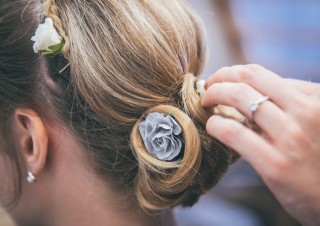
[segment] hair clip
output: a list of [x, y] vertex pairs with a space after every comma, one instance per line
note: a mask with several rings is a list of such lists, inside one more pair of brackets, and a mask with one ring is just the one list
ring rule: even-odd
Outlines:
[[182, 130], [175, 120], [171, 115], [165, 115], [161, 113], [156, 112], [152, 112], [147, 115], [144, 121], [139, 124], [139, 131], [146, 148], [150, 155], [155, 157], [160, 160], [168, 161], [172, 160], [179, 155], [182, 149], [183, 145], [183, 140], [181, 134]]
[[55, 55], [60, 54], [63, 48], [65, 43], [64, 41], [58, 33], [53, 24], [53, 22], [51, 18], [46, 18], [44, 23], [43, 24], [39, 24], [34, 36], [30, 39], [35, 42], [33, 46], [34, 52], [39, 54], [42, 55]]
[[204, 80], [198, 80], [196, 83], [196, 91], [200, 96], [204, 95], [204, 94], [206, 91], [204, 86], [206, 81]]

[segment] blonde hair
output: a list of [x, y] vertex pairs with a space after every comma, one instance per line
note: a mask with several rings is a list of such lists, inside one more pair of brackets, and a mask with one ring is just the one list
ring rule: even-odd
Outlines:
[[[26, 89], [25, 93], [29, 90], [37, 90], [37, 101], [42, 100], [39, 109], [52, 109], [88, 149], [94, 158], [97, 173], [108, 180], [112, 180], [117, 190], [122, 190], [137, 200], [143, 208], [151, 210], [161, 210], [180, 205], [189, 206], [194, 204], [202, 194], [215, 185], [226, 171], [234, 156], [234, 152], [218, 141], [208, 136], [204, 128], [209, 114], [200, 106], [200, 98], [195, 89], [195, 83], [203, 67], [205, 47], [199, 20], [184, 0], [120, 0], [99, 0], [91, 1], [67, 0], [46, 0], [45, 5], [45, 14], [53, 19], [55, 26], [65, 41], [63, 52], [64, 58], [59, 56], [44, 58], [46, 63], [40, 60], [35, 68], [41, 70], [45, 64], [48, 68], [48, 74], [55, 83], [55, 88], [48, 84], [46, 79], [38, 79], [42, 89]], [[175, 161], [161, 161], [147, 154], [138, 130], [138, 126], [144, 115], [150, 112], [172, 113], [180, 126], [185, 144], [182, 157]], [[70, 63], [70, 68], [61, 74], [57, 73], [66, 63]], [[38, 71], [37, 76], [44, 76], [45, 72]]]
[[[198, 19], [184, 1], [180, 0], [171, 1], [165, 0], [148, 1], [140, 0], [131, 0], [117, 1], [111, 0], [81, 1], [57, 1], [54, 7], [54, 0], [49, 0], [46, 8], [55, 9], [50, 11], [50, 16], [54, 11], [58, 14], [53, 16], [62, 19], [55, 26], [65, 28], [70, 40], [70, 49], [65, 47], [64, 54], [69, 49], [68, 56], [71, 66], [71, 80], [80, 96], [93, 111], [94, 117], [109, 127], [114, 127], [117, 132], [128, 137], [125, 142], [118, 136], [113, 136], [114, 141], [134, 153], [138, 166], [137, 173], [134, 178], [134, 189], [137, 198], [142, 207], [153, 210], [161, 210], [181, 204], [186, 205], [193, 204], [197, 198], [214, 184], [227, 168], [230, 162], [232, 154], [228, 148], [208, 136], [205, 131], [205, 124], [208, 117], [200, 105], [200, 98], [194, 89], [196, 78], [201, 71], [204, 59], [204, 43]], [[148, 155], [146, 151], [137, 128], [143, 115], [149, 112], [174, 113], [177, 122], [182, 126], [185, 143], [184, 157], [176, 162], [166, 162], [158, 160]], [[218, 171], [214, 165], [223, 166]], [[131, 169], [133, 165], [123, 166]]]

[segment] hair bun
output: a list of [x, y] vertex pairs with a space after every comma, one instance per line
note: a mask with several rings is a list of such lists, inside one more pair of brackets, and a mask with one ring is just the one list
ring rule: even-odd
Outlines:
[[160, 160], [148, 153], [139, 131], [139, 125], [144, 119], [139, 119], [135, 124], [131, 133], [131, 143], [132, 149], [139, 163], [139, 171], [136, 179], [135, 190], [137, 199], [144, 208], [155, 210], [160, 210], [169, 208], [182, 203], [187, 189], [194, 181], [197, 176], [201, 162], [201, 151], [200, 136], [197, 128], [188, 115], [176, 107], [169, 105], [158, 105], [146, 111], [145, 115], [155, 112], [162, 113], [165, 115], [172, 115], [182, 130], [182, 135], [184, 143], [182, 148], [180, 157], [177, 160], [169, 161]]

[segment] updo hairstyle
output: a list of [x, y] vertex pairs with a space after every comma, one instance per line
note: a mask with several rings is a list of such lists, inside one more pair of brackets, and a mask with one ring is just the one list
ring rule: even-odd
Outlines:
[[[0, 104], [3, 109], [0, 114], [0, 122], [9, 122], [1, 125], [1, 137], [9, 138], [11, 129], [10, 119], [16, 107], [30, 107], [36, 111], [44, 118], [52, 118], [65, 125], [74, 136], [86, 149], [94, 164], [94, 168], [97, 174], [114, 185], [114, 190], [125, 194], [144, 208], [150, 210], [164, 210], [178, 205], [191, 206], [197, 201], [199, 197], [217, 183], [233, 161], [235, 155], [233, 151], [206, 133], [205, 125], [209, 115], [200, 105], [200, 98], [195, 89], [195, 84], [203, 68], [205, 47], [199, 20], [185, 0], [47, 0], [42, 7], [37, 0], [2, 0], [0, 12]], [[171, 161], [162, 161], [148, 154], [142, 141], [138, 126], [145, 115], [152, 112], [174, 115], [175, 119], [182, 129], [184, 144], [182, 152], [178, 159]], [[54, 56], [40, 56], [34, 53], [30, 39], [45, 16], [52, 18], [54, 25], [65, 42], [62, 54]], [[18, 152], [8, 146], [11, 139], [4, 139], [3, 151], [12, 159], [18, 158]], [[24, 175], [19, 168], [16, 163], [18, 175]]]

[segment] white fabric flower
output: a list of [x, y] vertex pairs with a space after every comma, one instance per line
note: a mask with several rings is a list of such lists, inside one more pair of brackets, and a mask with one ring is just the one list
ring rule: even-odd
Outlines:
[[39, 25], [36, 31], [34, 36], [30, 39], [35, 42], [33, 46], [34, 52], [37, 53], [48, 52], [45, 54], [50, 54], [53, 50], [48, 47], [50, 47], [59, 45], [62, 43], [62, 39], [59, 35], [53, 24], [53, 22], [51, 18], [46, 18], [44, 23]]

